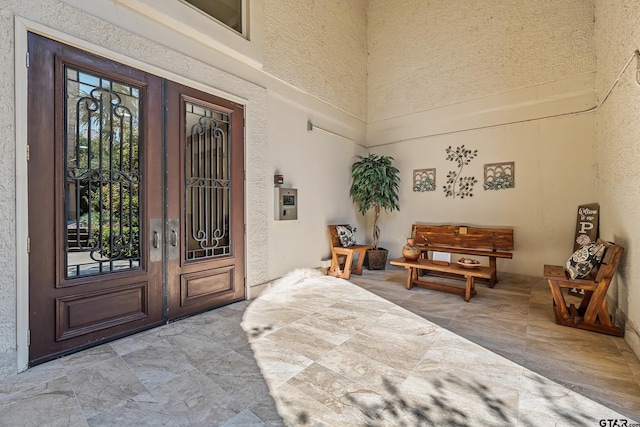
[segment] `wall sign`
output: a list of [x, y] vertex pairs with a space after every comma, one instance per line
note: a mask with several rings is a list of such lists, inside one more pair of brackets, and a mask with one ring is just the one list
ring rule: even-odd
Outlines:
[[575, 237], [574, 244], [574, 251], [578, 249], [581, 246], [597, 240], [599, 228], [599, 203], [593, 203], [591, 204], [581, 205], [578, 207]]

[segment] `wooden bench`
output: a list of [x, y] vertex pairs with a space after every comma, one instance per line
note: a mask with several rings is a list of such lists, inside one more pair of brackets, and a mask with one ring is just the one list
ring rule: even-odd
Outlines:
[[[599, 240], [598, 242], [606, 245], [606, 250], [597, 271], [593, 277], [585, 279], [570, 279], [562, 266], [552, 265], [544, 265], [544, 278], [548, 280], [553, 298], [555, 320], [557, 324], [618, 336], [622, 336], [622, 330], [613, 324], [606, 303], [606, 294], [623, 252], [623, 248], [612, 243]], [[573, 304], [566, 304], [562, 288], [572, 288], [584, 290], [584, 295], [578, 308]]]
[[[496, 263], [497, 258], [511, 259], [514, 245], [513, 229], [507, 228], [474, 227], [470, 226], [437, 225], [412, 224], [412, 235], [415, 236], [416, 243], [423, 253], [423, 258], [428, 258], [428, 252], [433, 251], [476, 256], [484, 256], [489, 258], [489, 267], [492, 272], [491, 276], [488, 280], [489, 287], [493, 287], [498, 281]], [[439, 271], [429, 267], [429, 271]]]
[[[351, 273], [361, 275], [366, 251], [374, 247], [370, 245], [357, 245], [342, 247], [337, 230], [337, 225], [328, 225], [328, 231], [330, 240], [331, 252], [331, 264], [327, 274], [333, 276], [346, 279], [350, 278]], [[354, 266], [354, 256], [357, 255], [356, 262]]]
[[[475, 279], [480, 278], [489, 280], [493, 275], [494, 270], [489, 267], [485, 267], [479, 266], [471, 268], [463, 267], [456, 264], [443, 265], [441, 264], [435, 264], [430, 260], [422, 258], [415, 261], [408, 261], [403, 258], [390, 260], [391, 265], [404, 266], [408, 271], [408, 275], [406, 285], [406, 289], [412, 289], [413, 285], [452, 293], [460, 294], [467, 303], [472, 297], [476, 295], [475, 286]], [[464, 288], [462, 288], [452, 285], [429, 282], [419, 278], [419, 270], [426, 270], [462, 276], [467, 280]]]

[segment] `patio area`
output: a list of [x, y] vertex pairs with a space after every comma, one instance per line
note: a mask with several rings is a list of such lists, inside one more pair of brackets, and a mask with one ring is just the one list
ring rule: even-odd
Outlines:
[[223, 426], [302, 425], [350, 426], [480, 425], [489, 426], [596, 426], [603, 419], [640, 420], [640, 363], [623, 339], [555, 325], [548, 286], [543, 280], [504, 275], [493, 290], [479, 284], [477, 295], [467, 304], [459, 296], [423, 289], [404, 290], [405, 269], [390, 267], [383, 271], [364, 271], [363, 276], [352, 276], [351, 282], [322, 275], [315, 270], [298, 270], [270, 285], [258, 299], [235, 304], [71, 355], [33, 368], [17, 376], [0, 381], [0, 425], [66, 426], [181, 425]]

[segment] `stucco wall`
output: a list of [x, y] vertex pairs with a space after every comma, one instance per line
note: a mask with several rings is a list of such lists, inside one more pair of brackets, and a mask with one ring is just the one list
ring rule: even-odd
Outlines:
[[[640, 357], [640, 286], [640, 265], [637, 261], [640, 250], [640, 175], [637, 168], [640, 163], [640, 86], [635, 79], [639, 59], [634, 58], [609, 97], [599, 110], [596, 119], [596, 156], [598, 163], [597, 191], [601, 207], [601, 236], [622, 245], [626, 250], [614, 282], [616, 286], [608, 294], [611, 305], [618, 311], [618, 318], [627, 318], [625, 338]], [[597, 0], [596, 11], [597, 86], [599, 99], [603, 99], [635, 50], [640, 47], [640, 10], [636, 1], [629, 0], [612, 2]]]
[[[0, 378], [15, 370], [16, 362], [16, 288], [15, 247], [16, 243], [15, 216], [15, 168], [14, 137], [15, 133], [14, 118], [14, 94], [12, 77], [13, 57], [13, 44], [2, 42], [0, 46], [0, 232], [5, 237], [0, 240], [0, 266], [2, 273], [0, 277]], [[0, 10], [0, 39], [4, 40], [13, 40], [13, 14], [2, 6]]]
[[294, 2], [279, 0], [265, 0], [264, 70], [270, 74], [363, 120], [366, 120], [367, 70], [367, 0], [326, 0], [322, 1], [306, 0], [298, 0]]
[[[361, 221], [360, 231], [364, 231], [364, 218], [357, 218], [349, 200], [350, 166], [357, 151], [357, 146], [339, 137], [316, 130], [309, 132], [306, 125], [306, 119], [309, 113], [303, 106], [290, 105], [289, 101], [279, 96], [269, 96], [268, 109], [274, 113], [270, 115], [269, 128], [270, 142], [269, 163], [274, 165], [274, 173], [284, 174], [284, 187], [298, 188], [298, 221], [275, 221], [272, 213], [269, 220], [269, 235], [277, 238], [278, 244], [270, 247], [269, 256], [269, 271], [277, 277], [302, 266], [320, 266], [320, 260], [331, 258], [326, 224], [347, 223], [356, 224]], [[358, 239], [365, 241], [365, 235], [360, 233]], [[275, 211], [272, 196], [271, 212]], [[316, 264], [309, 264], [309, 259], [316, 260]], [[292, 145], [291, 139], [299, 142]], [[302, 159], [313, 159], [306, 162]]]
[[[381, 245], [389, 249], [391, 257], [399, 257], [412, 223], [468, 225], [510, 227], [514, 229], [515, 249], [511, 260], [498, 260], [498, 271], [537, 276], [541, 276], [543, 264], [559, 264], [566, 261], [572, 249], [577, 205], [595, 201], [594, 183], [595, 173], [593, 154], [593, 113], [574, 116], [551, 119], [419, 139], [400, 144], [374, 148], [373, 151], [393, 156], [401, 172], [400, 211], [381, 216], [380, 225], [382, 229]], [[462, 146], [477, 151], [477, 156], [464, 166], [461, 176], [474, 176], [478, 181], [474, 186], [472, 197], [459, 198], [446, 197], [443, 188], [449, 171], [457, 171], [457, 164], [446, 159], [446, 148]], [[484, 163], [515, 162], [515, 188], [499, 190], [483, 190]], [[413, 192], [413, 169], [436, 168], [436, 191]], [[572, 165], [567, 167], [569, 157]]]
[[383, 0], [371, 0], [369, 7], [369, 46], [368, 123], [503, 92], [594, 71], [593, 40], [593, 1], [577, 0], [499, 0], [465, 1], [436, 0], [432, 1], [410, 0], [399, 2]]
[[[413, 222], [513, 227], [515, 231], [514, 259], [499, 261], [498, 270], [540, 276], [544, 263], [558, 264], [566, 261], [572, 250], [577, 206], [595, 201], [594, 114], [585, 112], [596, 106], [594, 71], [595, 67], [593, 37], [594, 3], [581, 0], [548, 1], [544, 0], [513, 1], [505, 0], [484, 2], [408, 1], [401, 4], [374, 0], [369, 7], [369, 117], [367, 141], [375, 152], [394, 156], [401, 172], [400, 211], [382, 218], [382, 244], [389, 248], [392, 256], [398, 256]], [[445, 148], [463, 146], [478, 150], [478, 156], [465, 166], [463, 175], [477, 178], [472, 197], [463, 199], [446, 197], [443, 190], [448, 172], [456, 170], [456, 164], [446, 160]], [[515, 161], [515, 189], [484, 191], [484, 164]], [[413, 169], [436, 168], [436, 192], [412, 192]]]

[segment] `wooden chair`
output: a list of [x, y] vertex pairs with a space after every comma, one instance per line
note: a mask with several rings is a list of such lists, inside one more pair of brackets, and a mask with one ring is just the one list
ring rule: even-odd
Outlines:
[[[562, 266], [544, 265], [544, 278], [547, 279], [553, 296], [555, 320], [558, 324], [622, 337], [622, 330], [613, 324], [606, 303], [606, 294], [623, 252], [623, 248], [612, 243], [599, 240], [598, 242], [606, 245], [606, 251], [594, 277], [590, 279], [570, 279]], [[562, 288], [574, 288], [584, 290], [584, 295], [578, 308], [573, 304], [566, 305]]]
[[[347, 247], [343, 247], [340, 242], [339, 236], [336, 227], [339, 225], [329, 225], [328, 230], [331, 248], [331, 265], [327, 273], [329, 275], [345, 279], [349, 279], [351, 273], [361, 275], [366, 251], [374, 246], [366, 245], [356, 245]], [[357, 258], [355, 266], [354, 264], [354, 257], [357, 253]]]

